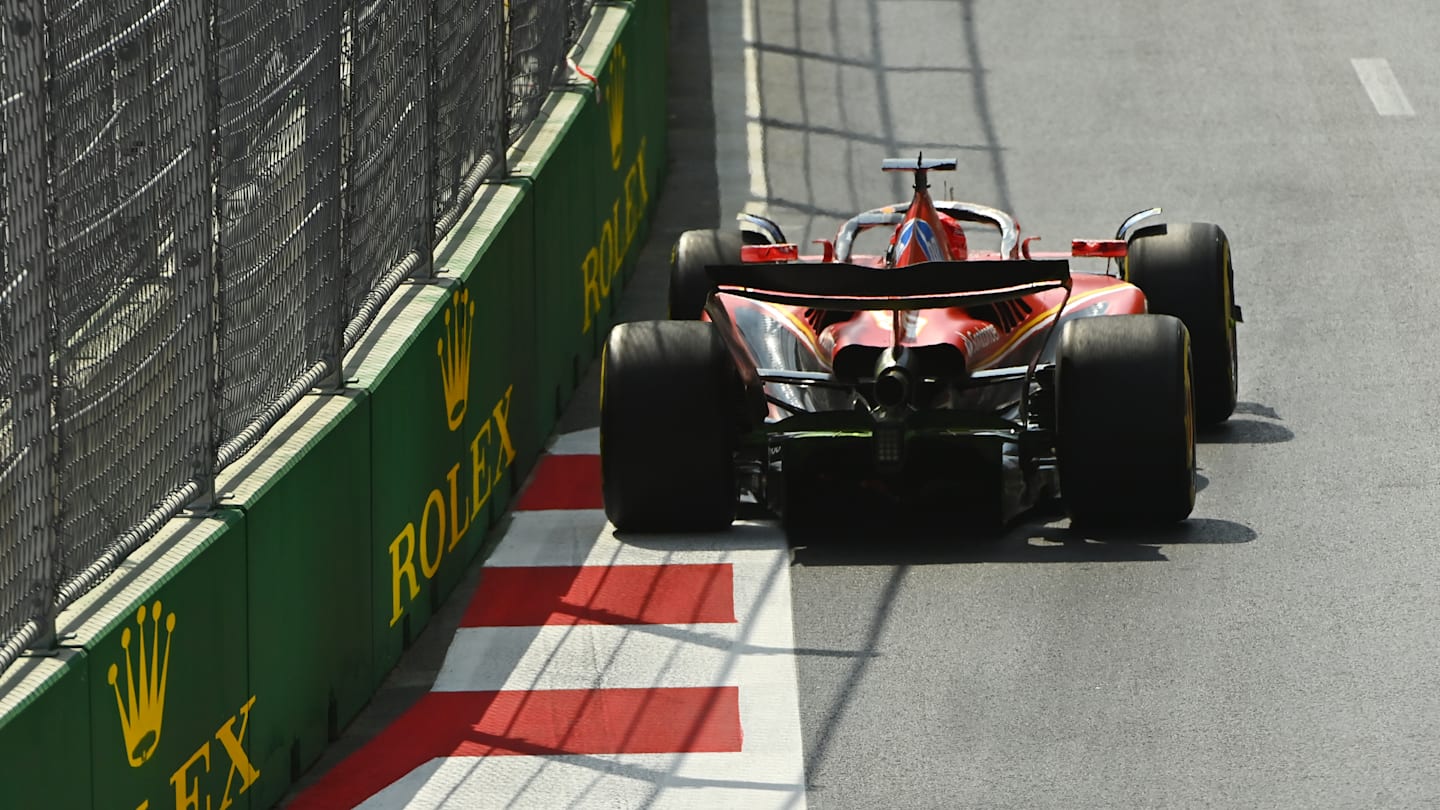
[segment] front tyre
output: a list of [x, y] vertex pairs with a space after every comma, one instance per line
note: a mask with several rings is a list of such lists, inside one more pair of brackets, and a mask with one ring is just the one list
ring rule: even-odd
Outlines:
[[736, 411], [740, 398], [739, 379], [726, 348], [711, 323], [696, 321], [648, 321], [617, 324], [608, 335], [601, 359], [600, 448], [604, 502], [607, 518], [621, 531], [712, 531], [727, 528], [735, 518], [736, 480], [733, 458], [737, 442]]
[[1202, 425], [1223, 422], [1233, 413], [1237, 401], [1238, 363], [1237, 334], [1229, 240], [1219, 226], [1207, 223], [1157, 224], [1138, 230], [1128, 241], [1125, 278], [1145, 293], [1151, 313], [1167, 314], [1180, 318], [1189, 330], [1194, 364], [1194, 381], [1197, 418]]
[[1056, 374], [1057, 403], [1056, 444], [1062, 501], [1073, 522], [1088, 525], [1163, 524], [1183, 520], [1191, 513], [1195, 499], [1194, 403], [1192, 393], [1190, 349], [1186, 327], [1178, 318], [1166, 315], [1127, 315], [1077, 319], [1061, 325]]

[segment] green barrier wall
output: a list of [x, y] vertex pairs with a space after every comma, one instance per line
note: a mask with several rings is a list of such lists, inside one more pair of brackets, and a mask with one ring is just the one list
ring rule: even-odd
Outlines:
[[649, 219], [657, 203], [660, 178], [666, 152], [666, 61], [664, 48], [647, 47], [649, 42], [664, 42], [669, 30], [665, 3], [635, 2], [624, 7], [625, 15], [615, 15], [615, 25], [600, 26], [595, 48], [589, 50], [579, 64], [598, 80], [598, 91], [594, 97], [606, 136], [595, 141], [596, 152], [590, 164], [595, 173], [596, 209], [603, 217], [598, 242], [587, 251], [581, 271], [587, 313], [591, 319], [586, 328], [599, 344], [612, 324], [616, 294], [635, 268], [637, 255], [648, 234]]
[[436, 346], [442, 332], [442, 310], [452, 305], [450, 291], [437, 285], [403, 287], [381, 313], [385, 331], [370, 333], [378, 342], [363, 344], [346, 376], [370, 392], [370, 462], [363, 470], [368, 479], [371, 531], [362, 541], [369, 558], [368, 576], [372, 602], [363, 622], [372, 639], [371, 679], [378, 681], [390, 670], [429, 618], [432, 602], [430, 579], [424, 573], [436, 552], [433, 542], [426, 546], [428, 556], [421, 561], [420, 531], [432, 535], [443, 529], [448, 509], [425, 515], [428, 497], [434, 487], [446, 493], [446, 473], [462, 451], [464, 433], [448, 429], [446, 397]]
[[216, 486], [234, 510], [244, 513], [247, 539], [245, 569], [246, 640], [250, 693], [258, 697], [248, 729], [248, 746], [254, 767], [269, 778], [259, 780], [249, 793], [255, 807], [269, 807], [281, 797], [290, 781], [316, 760], [369, 699], [379, 681], [374, 672], [372, 638], [364, 620], [371, 610], [370, 561], [364, 538], [369, 537], [369, 402], [363, 390], [305, 398], [259, 445], [225, 472]]
[[582, 338], [595, 353], [613, 320], [615, 301], [643, 237], [641, 225], [645, 217], [650, 193], [644, 177], [643, 131], [637, 126], [643, 101], [633, 90], [634, 78], [630, 72], [633, 46], [624, 44], [626, 33], [632, 29], [633, 14], [628, 4], [602, 16], [594, 29], [594, 46], [578, 64], [598, 80], [586, 100], [598, 122], [600, 132], [593, 139], [585, 162], [594, 179], [594, 209], [602, 219], [594, 242], [588, 246], [579, 266], [571, 270], [580, 285], [583, 311]]
[[579, 270], [589, 249], [596, 243], [599, 227], [594, 202], [594, 142], [601, 137], [598, 112], [591, 98], [594, 88], [583, 88], [551, 96], [545, 111], [546, 121], [512, 151], [512, 172], [529, 184], [534, 203], [534, 278], [538, 314], [532, 325], [532, 339], [538, 351], [537, 397], [533, 403], [543, 433], [549, 434], [577, 384], [580, 372], [594, 354], [593, 342], [586, 328], [588, 317]]
[[53, 657], [26, 657], [0, 676], [0, 807], [269, 808], [359, 710], [493, 536], [490, 530], [507, 510], [613, 318], [614, 303], [646, 232], [665, 163], [664, 79], [668, 5], [662, 0], [598, 6], [576, 59], [600, 80], [552, 94], [544, 119], [509, 157], [514, 177], [485, 187], [450, 238], [436, 250], [437, 277], [405, 284], [346, 362], [347, 391], [310, 397], [221, 478], [222, 508], [210, 516], [177, 518], [59, 618], [64, 647]]
[[392, 668], [480, 549], [489, 527], [508, 506], [519, 473], [537, 457], [543, 437], [533, 415], [535, 352], [514, 341], [515, 330], [531, 323], [534, 296], [526, 271], [530, 264], [533, 205], [520, 186], [496, 185], [482, 193], [483, 215], [473, 215], [461, 225], [468, 236], [450, 241], [438, 250], [436, 265], [447, 269], [435, 283], [406, 290], [390, 308], [386, 334], [402, 337], [399, 345], [374, 344], [356, 352], [351, 371], [355, 382], [371, 392], [371, 573], [371, 592], [377, 595], [370, 613], [377, 678]]
[[[93, 591], [77, 603], [61, 632], [86, 651], [88, 699], [91, 724], [88, 748], [94, 807], [250, 807], [250, 790], [265, 775], [253, 765], [252, 718], [269, 710], [266, 697], [252, 692], [248, 678], [246, 532], [237, 512], [224, 512], [213, 518], [171, 521], [157, 537], [126, 560], [104, 589]], [[287, 774], [268, 775], [283, 783]]]
[[[460, 276], [469, 297], [485, 304], [483, 317], [477, 317], [472, 338], [472, 394], [481, 405], [471, 426], [482, 433], [482, 442], [507, 470], [529, 470], [550, 433], [550, 425], [542, 424], [534, 404], [539, 386], [540, 349], [534, 338], [534, 325], [540, 316], [541, 304], [533, 274], [536, 252], [534, 237], [534, 195], [526, 192], [526, 182], [491, 185], [480, 194], [483, 205], [473, 211], [466, 228], [456, 228], [456, 235], [435, 252], [436, 265]], [[504, 479], [495, 479], [495, 465], [489, 464], [492, 480], [487, 504], [488, 518], [480, 529], [488, 528], [506, 511], [522, 477], [505, 474]], [[476, 495], [472, 476], [471, 500], [484, 499], [484, 485]]]
[[89, 671], [83, 650], [67, 649], [52, 657], [23, 659], [13, 666], [0, 686], [0, 808], [86, 807], [91, 803], [91, 768], [86, 741], [90, 733]]

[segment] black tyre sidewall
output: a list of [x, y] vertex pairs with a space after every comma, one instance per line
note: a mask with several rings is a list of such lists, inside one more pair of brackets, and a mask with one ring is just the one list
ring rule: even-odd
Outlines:
[[1075, 523], [1094, 525], [1156, 524], [1184, 520], [1194, 507], [1195, 492], [1194, 405], [1188, 337], [1184, 323], [1169, 315], [1128, 315], [1078, 319], [1062, 325], [1057, 356], [1057, 448], [1062, 500]]
[[765, 239], [760, 234], [737, 230], [693, 230], [682, 233], [672, 251], [669, 273], [668, 302], [670, 319], [693, 320], [700, 318], [713, 285], [705, 271], [706, 266], [741, 264], [741, 251], [744, 245], [764, 243]]
[[711, 531], [726, 528], [735, 516], [735, 477], [733, 457], [737, 438], [738, 376], [723, 344], [711, 323], [696, 321], [650, 321], [618, 324], [610, 333], [602, 354], [600, 437], [603, 493], [607, 517], [618, 529], [633, 531]]
[[1222, 422], [1233, 413], [1237, 401], [1238, 355], [1234, 314], [1233, 277], [1228, 239], [1220, 227], [1209, 223], [1180, 223], [1150, 226], [1137, 231], [1129, 241], [1125, 278], [1145, 293], [1151, 313], [1166, 314], [1180, 318], [1188, 327], [1192, 347], [1197, 420], [1204, 425]]

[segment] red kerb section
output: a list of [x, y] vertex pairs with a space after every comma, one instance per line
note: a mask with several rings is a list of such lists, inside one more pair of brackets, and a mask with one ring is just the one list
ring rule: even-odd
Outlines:
[[738, 752], [742, 744], [737, 687], [472, 692], [432, 692], [353, 755], [344, 760], [288, 806], [293, 810], [321, 808], [352, 808], [433, 758], [523, 755]]
[[588, 624], [643, 625], [735, 622], [733, 566], [729, 563], [667, 565], [486, 568], [460, 625], [466, 627], [528, 626]]
[[514, 508], [518, 511], [589, 509], [603, 509], [600, 459], [598, 455], [546, 455], [540, 457], [532, 477]]

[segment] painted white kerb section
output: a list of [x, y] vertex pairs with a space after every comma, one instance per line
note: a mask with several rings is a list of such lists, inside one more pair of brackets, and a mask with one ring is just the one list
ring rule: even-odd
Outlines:
[[[743, 740], [739, 753], [462, 757], [433, 759], [367, 800], [361, 808], [592, 808], [806, 808], [806, 796], [794, 645], [788, 545], [782, 531], [770, 523], [740, 522], [727, 532], [694, 537], [651, 535], [632, 543], [617, 537], [600, 509], [515, 512], [505, 535], [487, 563], [487, 567], [731, 564], [736, 623], [614, 626], [595, 625], [458, 629], [434, 688], [439, 691], [736, 686]], [[599, 435], [592, 430], [559, 437], [551, 453], [596, 453]]]
[[621, 541], [597, 510], [518, 513], [488, 566], [528, 566], [699, 564], [729, 563], [733, 568], [736, 623], [615, 626], [591, 625], [514, 628], [460, 628], [434, 687], [436, 691], [737, 686], [743, 742], [740, 753], [522, 757], [434, 760], [365, 802], [367, 810], [409, 807], [802, 808], [806, 807], [787, 543], [780, 529], [765, 523], [738, 523], [730, 532], [702, 537], [646, 536], [643, 547]]

